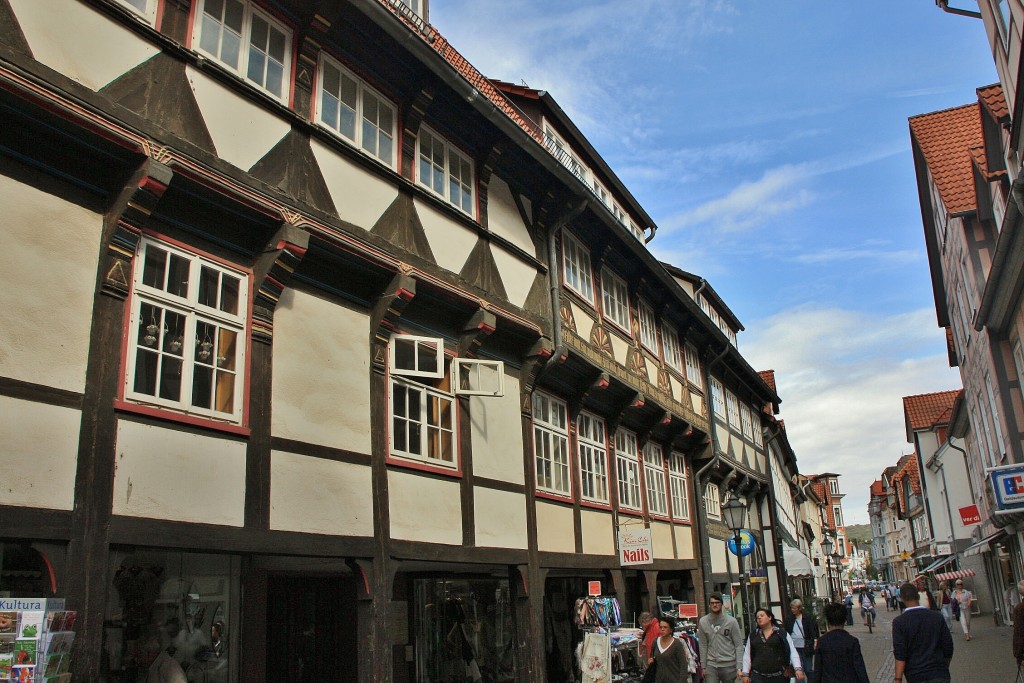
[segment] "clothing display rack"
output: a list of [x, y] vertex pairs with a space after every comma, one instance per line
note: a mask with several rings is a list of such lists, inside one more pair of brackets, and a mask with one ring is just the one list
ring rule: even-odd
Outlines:
[[643, 636], [641, 628], [621, 628], [621, 613], [617, 599], [612, 596], [592, 596], [577, 599], [575, 606], [575, 623], [583, 632], [583, 639], [576, 648], [581, 683], [638, 683], [642, 680], [645, 663], [643, 653]]

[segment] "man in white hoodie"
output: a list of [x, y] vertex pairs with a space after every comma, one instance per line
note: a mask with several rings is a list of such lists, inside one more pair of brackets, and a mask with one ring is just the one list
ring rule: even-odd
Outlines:
[[734, 683], [741, 673], [740, 668], [744, 647], [744, 636], [736, 619], [723, 613], [723, 596], [719, 593], [712, 593], [709, 599], [710, 613], [700, 618], [698, 625], [698, 638], [705, 675], [705, 683]]

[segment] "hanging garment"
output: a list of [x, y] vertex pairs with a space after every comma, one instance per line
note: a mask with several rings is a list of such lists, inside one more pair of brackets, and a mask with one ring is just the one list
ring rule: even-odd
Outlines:
[[580, 663], [583, 683], [610, 683], [612, 670], [611, 661], [611, 639], [607, 634], [599, 633], [585, 633]]

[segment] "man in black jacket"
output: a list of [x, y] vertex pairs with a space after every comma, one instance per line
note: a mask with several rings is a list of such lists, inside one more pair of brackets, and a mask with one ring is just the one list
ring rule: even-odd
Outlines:
[[819, 636], [819, 630], [815, 619], [804, 613], [801, 599], [797, 598], [791, 601], [791, 614], [785, 617], [785, 629], [790, 635], [796, 648], [800, 655], [805, 675], [810, 678], [812, 671], [814, 649]]
[[953, 640], [941, 614], [920, 604], [919, 590], [912, 584], [907, 583], [900, 588], [900, 593], [906, 608], [903, 614], [895, 618], [892, 624], [893, 653], [895, 661], [895, 682], [900, 683], [905, 675], [908, 683], [948, 683], [951, 679], [949, 666], [953, 653]]
[[812, 683], [869, 683], [865, 664], [858, 639], [851, 635], [843, 628], [846, 616], [845, 605], [830, 602], [824, 609], [825, 617], [829, 631], [819, 639], [815, 653], [813, 674], [807, 679]]

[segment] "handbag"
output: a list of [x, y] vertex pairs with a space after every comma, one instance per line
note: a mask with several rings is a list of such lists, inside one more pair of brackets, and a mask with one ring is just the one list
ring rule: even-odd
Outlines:
[[642, 683], [655, 683], [656, 677], [656, 673], [657, 661], [656, 659], [650, 663], [645, 671], [642, 679]]
[[961, 607], [959, 601], [954, 597], [951, 602], [952, 606], [952, 612], [954, 617], [958, 622], [960, 619], [961, 611]]

